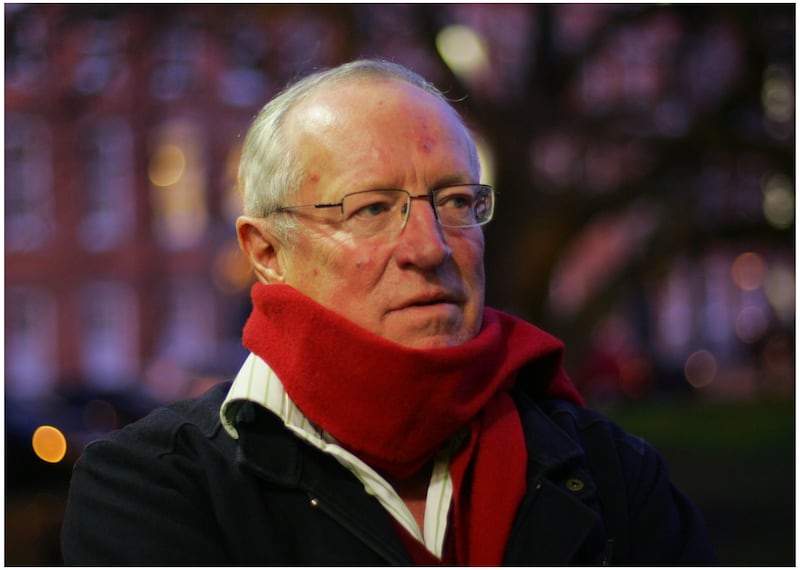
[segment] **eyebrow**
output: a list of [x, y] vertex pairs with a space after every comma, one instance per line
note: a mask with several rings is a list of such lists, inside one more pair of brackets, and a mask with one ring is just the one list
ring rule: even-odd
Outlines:
[[[463, 173], [459, 174], [450, 174], [438, 179], [436, 183], [428, 187], [428, 191], [434, 190], [445, 187], [472, 184], [480, 184], [480, 181], [475, 181], [473, 177], [473, 173]], [[402, 184], [392, 185], [380, 185], [374, 184], [372, 185], [366, 185], [363, 191], [376, 190], [400, 190], [404, 189]], [[359, 192], [358, 189], [347, 193]]]
[[466, 175], [459, 174], [453, 174], [441, 179], [437, 184], [433, 185], [432, 189], [465, 184], [477, 184], [481, 182], [473, 180], [473, 172]]

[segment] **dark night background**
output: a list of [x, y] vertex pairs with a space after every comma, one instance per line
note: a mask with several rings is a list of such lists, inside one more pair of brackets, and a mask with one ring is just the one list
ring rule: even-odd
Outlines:
[[[795, 259], [795, 4], [179, 4], [5, 4], [5, 563], [9, 565], [61, 565], [58, 537], [72, 464], [88, 441], [139, 417], [158, 404], [198, 393], [235, 373], [244, 357], [239, 341], [252, 277], [237, 249], [233, 223], [239, 209], [234, 172], [242, 135], [256, 111], [288, 81], [306, 72], [364, 56], [389, 58], [420, 72], [453, 98], [481, 144], [486, 181], [501, 191], [495, 220], [486, 228], [487, 303], [530, 320], [566, 341], [568, 370], [591, 404], [655, 444], [668, 460], [675, 480], [704, 512], [717, 550], [725, 565], [795, 565], [795, 444], [794, 437]], [[67, 455], [56, 464], [41, 460], [30, 442], [40, 425], [54, 426], [67, 438]]]

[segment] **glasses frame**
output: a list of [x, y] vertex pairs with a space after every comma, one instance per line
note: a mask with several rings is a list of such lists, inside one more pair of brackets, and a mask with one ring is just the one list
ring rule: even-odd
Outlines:
[[[345, 199], [349, 196], [372, 192], [389, 191], [405, 193], [408, 197], [407, 206], [405, 210], [402, 224], [398, 231], [401, 231], [406, 226], [410, 212], [411, 200], [425, 200], [430, 204], [437, 222], [441, 227], [454, 228], [471, 228], [478, 227], [488, 224], [493, 218], [496, 202], [496, 197], [499, 193], [491, 186], [487, 184], [466, 184], [454, 184], [434, 189], [428, 193], [415, 195], [405, 190], [392, 188], [366, 190], [345, 194], [339, 202], [331, 203], [321, 203], [301, 205], [283, 206], [276, 208], [272, 213], [291, 213], [296, 210], [307, 209], [318, 209], [339, 208], [343, 217], [345, 212], [343, 206]], [[491, 198], [491, 209], [485, 220], [474, 224], [460, 225], [443, 224], [435, 204], [435, 198], [439, 192], [460, 187], [472, 187], [488, 191]]]

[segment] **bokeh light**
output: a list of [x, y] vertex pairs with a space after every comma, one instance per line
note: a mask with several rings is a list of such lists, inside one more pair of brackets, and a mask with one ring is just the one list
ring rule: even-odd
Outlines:
[[148, 167], [148, 174], [151, 185], [150, 204], [153, 214], [152, 227], [157, 239], [169, 250], [176, 251], [189, 249], [199, 244], [209, 224], [208, 177], [207, 146], [209, 142], [207, 132], [199, 125], [187, 119], [175, 119], [160, 125], [153, 135], [152, 150]]
[[179, 146], [172, 144], [165, 144], [158, 147], [151, 158], [148, 172], [151, 183], [156, 186], [163, 187], [170, 186], [178, 182], [183, 174], [186, 164], [186, 159], [183, 151]]
[[774, 264], [769, 270], [765, 279], [765, 293], [770, 304], [773, 308], [778, 318], [786, 322], [792, 322], [794, 319], [796, 287], [795, 274], [791, 267], [784, 264]]
[[67, 442], [65, 437], [61, 431], [55, 427], [47, 425], [42, 425], [35, 430], [32, 439], [32, 446], [35, 453], [41, 460], [50, 463], [58, 463], [65, 457], [67, 449]]
[[758, 254], [751, 252], [745, 252], [738, 256], [735, 260], [732, 266], [732, 277], [737, 286], [746, 291], [754, 291], [762, 287], [766, 273], [767, 266], [763, 258]]
[[478, 133], [472, 132], [473, 139], [474, 139], [481, 169], [481, 174], [480, 181], [485, 184], [495, 185], [495, 158], [494, 153], [491, 147]]
[[468, 26], [460, 25], [451, 25], [442, 29], [436, 37], [436, 45], [440, 55], [445, 62], [456, 75], [466, 78], [471, 78], [485, 71], [488, 67], [488, 55], [485, 41], [477, 32]]
[[684, 367], [685, 377], [689, 384], [695, 388], [704, 388], [710, 385], [716, 378], [718, 370], [717, 358], [708, 350], [702, 349], [691, 354], [687, 359]]
[[792, 183], [788, 178], [782, 175], [774, 175], [768, 178], [763, 188], [763, 212], [766, 219], [769, 224], [778, 229], [785, 229], [791, 226], [794, 220], [794, 213], [795, 203]]
[[762, 102], [767, 118], [778, 123], [785, 123], [791, 121], [794, 116], [795, 101], [791, 70], [779, 65], [771, 65], [765, 70], [762, 92]]

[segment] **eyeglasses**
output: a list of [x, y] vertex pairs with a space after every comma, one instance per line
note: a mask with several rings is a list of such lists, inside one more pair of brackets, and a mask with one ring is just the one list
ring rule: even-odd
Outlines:
[[496, 193], [491, 186], [480, 184], [461, 184], [435, 189], [428, 194], [412, 195], [405, 190], [395, 189], [362, 191], [346, 194], [339, 203], [287, 206], [276, 208], [275, 212], [291, 212], [302, 209], [340, 208], [344, 229], [355, 235], [365, 236], [398, 232], [404, 228], [408, 219], [412, 200], [424, 200], [430, 203], [436, 219], [441, 226], [449, 228], [467, 228], [481, 226], [491, 221], [494, 211]]

